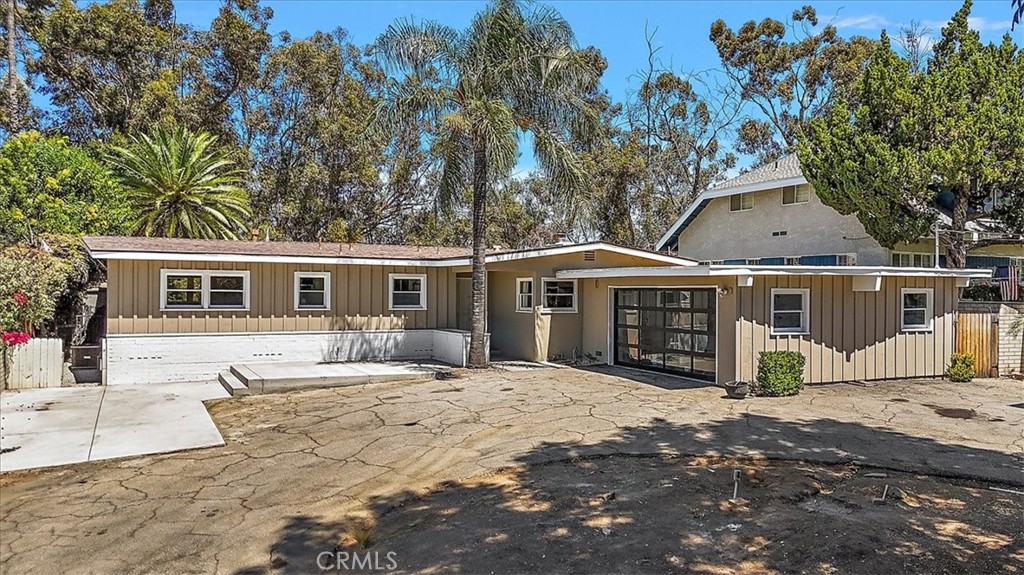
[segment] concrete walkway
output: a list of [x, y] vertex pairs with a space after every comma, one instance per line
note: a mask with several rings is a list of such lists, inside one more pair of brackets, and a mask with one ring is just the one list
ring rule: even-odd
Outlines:
[[[354, 515], [369, 513], [382, 498], [394, 503], [443, 482], [460, 480], [508, 467], [557, 460], [579, 461], [582, 482], [588, 472], [586, 457], [613, 454], [764, 457], [828, 463], [849, 462], [935, 475], [983, 478], [1016, 488], [1024, 483], [1020, 456], [1024, 448], [1024, 402], [1019, 381], [985, 380], [967, 384], [928, 381], [810, 387], [793, 398], [723, 399], [723, 390], [679, 379], [628, 370], [601, 372], [570, 369], [458, 371], [461, 379], [330, 388], [217, 401], [208, 407], [227, 440], [222, 447], [3, 476], [0, 516], [0, 573], [51, 573], [57, 564], [67, 573], [213, 573], [250, 574], [317, 573], [316, 554], [334, 549]], [[730, 478], [722, 477], [722, 492], [732, 487]]]
[[223, 445], [223, 440], [202, 401], [226, 397], [227, 393], [218, 383], [189, 383], [110, 386], [67, 387], [3, 392], [0, 397], [0, 472], [1, 472]]
[[230, 366], [229, 372], [220, 374], [220, 381], [231, 395], [238, 396], [289, 391], [312, 388], [359, 385], [374, 383], [434, 379], [440, 373], [450, 370], [451, 366], [419, 362], [394, 361], [390, 362], [339, 362], [335, 363], [313, 362], [289, 362], [249, 363]]

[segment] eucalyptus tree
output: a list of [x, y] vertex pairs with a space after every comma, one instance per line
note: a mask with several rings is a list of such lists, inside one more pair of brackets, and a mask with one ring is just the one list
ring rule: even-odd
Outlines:
[[129, 200], [138, 216], [134, 232], [147, 236], [181, 237], [211, 239], [238, 239], [245, 236], [251, 214], [248, 195], [239, 185], [245, 176], [228, 153], [217, 147], [217, 138], [205, 132], [194, 133], [183, 128], [172, 129], [158, 128], [152, 136], [142, 135], [132, 137], [128, 146], [112, 146], [109, 160], [122, 184], [129, 192]]
[[395, 21], [377, 40], [372, 49], [391, 72], [406, 73], [405, 81], [394, 81], [374, 115], [373, 129], [395, 132], [412, 125], [437, 127], [425, 133], [442, 162], [439, 192], [444, 200], [454, 198], [472, 186], [471, 214], [473, 255], [470, 366], [486, 366], [485, 329], [485, 267], [487, 207], [495, 181], [510, 172], [517, 160], [521, 132], [530, 133], [538, 170], [548, 178], [553, 196], [573, 214], [588, 188], [588, 178], [577, 156], [580, 145], [597, 132], [599, 120], [586, 95], [596, 89], [600, 74], [585, 50], [578, 49], [571, 27], [556, 10], [546, 6], [498, 0], [476, 15], [466, 30], [459, 31], [435, 22]]

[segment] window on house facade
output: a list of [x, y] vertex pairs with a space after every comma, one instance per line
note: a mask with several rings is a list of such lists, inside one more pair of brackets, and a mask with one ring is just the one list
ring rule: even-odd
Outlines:
[[749, 194], [744, 194], [737, 194], [730, 197], [730, 210], [734, 212], [750, 210], [754, 208], [753, 197]]
[[931, 331], [933, 322], [933, 290], [929, 288], [902, 288], [901, 293], [901, 331]]
[[809, 289], [773, 288], [771, 292], [771, 334], [776, 335], [782, 335], [805, 334], [809, 333]]
[[543, 311], [554, 312], [577, 312], [576, 290], [577, 286], [576, 280], [562, 280], [546, 278], [542, 280], [542, 307]]
[[800, 204], [809, 202], [810, 190], [810, 186], [805, 184], [795, 186], [787, 186], [782, 188], [783, 192], [783, 205], [789, 205]]
[[295, 310], [310, 309], [330, 309], [330, 272], [295, 272], [294, 303]]
[[249, 309], [249, 271], [241, 271], [161, 270], [161, 309], [169, 310], [184, 309]]
[[533, 278], [517, 278], [516, 283], [517, 300], [516, 309], [517, 312], [533, 312], [534, 303]]
[[423, 310], [427, 309], [426, 300], [426, 274], [389, 274], [389, 310]]
[[918, 253], [892, 252], [892, 265], [898, 267], [914, 267], [927, 268], [934, 267], [934, 255], [929, 253]]

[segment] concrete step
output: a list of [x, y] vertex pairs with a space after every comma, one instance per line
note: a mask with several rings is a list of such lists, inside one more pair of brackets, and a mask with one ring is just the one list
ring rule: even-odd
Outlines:
[[250, 388], [237, 378], [233, 372], [229, 371], [227, 372], [219, 373], [218, 379], [222, 385], [232, 397], [246, 396], [250, 394]]
[[261, 392], [268, 393], [300, 389], [350, 386], [377, 383], [403, 381], [422, 381], [435, 379], [435, 374], [358, 374], [323, 376], [301, 376], [268, 378], [263, 380]]
[[439, 372], [447, 371], [447, 366], [398, 362], [358, 362], [329, 364], [305, 362], [277, 362], [273, 363], [231, 365], [229, 375], [245, 386], [249, 394], [271, 393], [301, 389], [359, 385], [374, 383], [404, 381], [408, 382], [432, 380], [437, 378]]

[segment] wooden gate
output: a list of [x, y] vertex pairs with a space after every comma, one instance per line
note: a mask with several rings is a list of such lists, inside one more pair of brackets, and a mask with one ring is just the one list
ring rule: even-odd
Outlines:
[[971, 354], [975, 359], [976, 373], [977, 377], [998, 377], [999, 351], [999, 345], [998, 314], [978, 312], [957, 312], [956, 321], [956, 352]]

